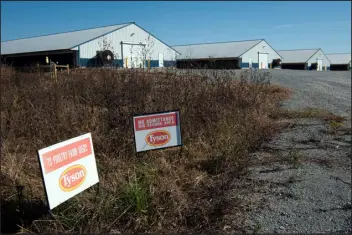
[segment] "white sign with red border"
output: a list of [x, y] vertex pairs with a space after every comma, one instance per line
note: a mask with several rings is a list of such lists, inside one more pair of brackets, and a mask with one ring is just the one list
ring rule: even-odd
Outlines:
[[182, 145], [181, 133], [180, 128], [180, 118], [179, 111], [168, 111], [170, 112], [155, 113], [135, 116], [133, 117], [136, 152], [140, 152], [171, 147], [180, 146]]
[[99, 181], [92, 140], [91, 133], [89, 133], [64, 141], [42, 149], [38, 151], [38, 156], [40, 164], [49, 207], [51, 210], [62, 203], [78, 194], [86, 189], [99, 182]]

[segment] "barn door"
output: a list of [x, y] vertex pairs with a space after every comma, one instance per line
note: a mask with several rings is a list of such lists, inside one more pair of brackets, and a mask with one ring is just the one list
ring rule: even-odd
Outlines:
[[323, 69], [323, 60], [321, 59], [317, 59], [317, 71], [322, 71]]
[[123, 51], [122, 53], [124, 58], [122, 59], [124, 60], [123, 63], [125, 68], [143, 68], [145, 67], [144, 63], [143, 52], [143, 45], [131, 43], [123, 43]]
[[259, 69], [268, 69], [268, 53], [262, 53], [258, 52], [258, 60], [259, 66], [258, 64]]
[[133, 45], [131, 49], [131, 67], [134, 68], [144, 68], [143, 57], [143, 52], [142, 54], [143, 46], [139, 45]]
[[133, 55], [132, 50], [132, 45], [127, 44], [123, 44], [123, 53], [122, 51], [123, 57], [123, 67], [126, 68], [131, 68], [132, 66], [132, 53]]
[[164, 60], [163, 53], [159, 53], [159, 67], [164, 67]]

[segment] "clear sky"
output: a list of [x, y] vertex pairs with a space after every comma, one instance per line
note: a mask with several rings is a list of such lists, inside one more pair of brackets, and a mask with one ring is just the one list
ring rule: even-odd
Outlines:
[[1, 1], [1, 41], [20, 38], [101, 26], [129, 22], [135, 22], [165, 42], [170, 45], [178, 45], [196, 43], [259, 39], [263, 38], [277, 50], [288, 49], [322, 48], [325, 53], [346, 52], [351, 52], [351, 1], [340, 2], [334, 1], [327, 2], [323, 1], [307, 2], [300, 1], [290, 2], [206, 2], [197, 1], [193, 2], [183, 2], [179, 1], [171, 2], [89, 2], [85, 1], [77, 2], [64, 1], [60, 2], [5, 2]]

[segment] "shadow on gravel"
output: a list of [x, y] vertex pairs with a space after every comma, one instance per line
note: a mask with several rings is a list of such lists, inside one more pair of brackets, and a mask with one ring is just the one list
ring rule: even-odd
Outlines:
[[[248, 232], [253, 231], [257, 222], [261, 227], [261, 233], [306, 233], [351, 234], [351, 205], [350, 201], [351, 189], [350, 176], [351, 156], [350, 152], [351, 134], [351, 128], [341, 122], [342, 118], [333, 117], [336, 121], [332, 122], [321, 117], [315, 118], [290, 118], [280, 122], [283, 127], [281, 133], [270, 141], [263, 144], [262, 149], [253, 155], [251, 166], [252, 175], [248, 178], [258, 187], [257, 202], [267, 201], [264, 209], [256, 210], [248, 215]], [[307, 116], [312, 115], [308, 112]], [[259, 207], [259, 203], [255, 206]]]

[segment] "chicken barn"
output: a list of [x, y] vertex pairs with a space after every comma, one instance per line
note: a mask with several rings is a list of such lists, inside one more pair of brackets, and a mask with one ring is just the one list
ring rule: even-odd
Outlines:
[[351, 53], [338, 53], [334, 54], [327, 54], [327, 56], [331, 62], [330, 69], [330, 70], [335, 71], [342, 71], [351, 70]]
[[323, 51], [319, 48], [317, 49], [308, 49], [286, 50], [278, 50], [278, 52], [283, 58], [281, 67], [282, 69], [305, 70], [314, 70], [318, 71], [329, 70], [330, 66], [330, 61]]
[[275, 61], [279, 61], [283, 58], [263, 39], [256, 40], [237, 41], [227, 42], [208, 43], [173, 46], [174, 49], [181, 53], [177, 55], [176, 62], [177, 60], [177, 68], [192, 68], [225, 69], [240, 69], [247, 68], [268, 69], [280, 65]]
[[127, 23], [88, 29], [74, 31], [27, 38], [12, 40], [1, 42], [1, 60], [3, 63], [10, 64], [15, 67], [41, 65], [53, 62], [57, 64], [68, 65], [71, 67], [88, 67], [111, 66], [127, 68], [162, 67], [166, 67], [175, 66], [177, 51], [135, 23]]

